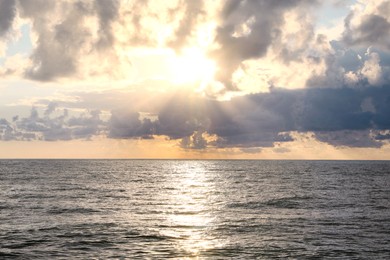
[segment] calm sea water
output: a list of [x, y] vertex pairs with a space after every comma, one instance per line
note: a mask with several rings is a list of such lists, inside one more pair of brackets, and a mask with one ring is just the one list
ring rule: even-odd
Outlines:
[[265, 259], [280, 258], [303, 259], [331, 258], [348, 259], [390, 259], [390, 162], [304, 161], [193, 161], [171, 160], [0, 160], [0, 259], [104, 259], [111, 258], [148, 259], [152, 258], [201, 259]]

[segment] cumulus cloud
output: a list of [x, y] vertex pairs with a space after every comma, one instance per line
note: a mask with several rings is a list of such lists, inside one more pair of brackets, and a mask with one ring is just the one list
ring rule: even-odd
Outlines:
[[[265, 56], [270, 47], [280, 45], [284, 34], [288, 34], [288, 30], [285, 26], [285, 16], [287, 12], [293, 10], [298, 7], [307, 10], [310, 5], [316, 4], [316, 1], [303, 1], [299, 0], [287, 1], [233, 1], [226, 1], [221, 14], [222, 23], [217, 27], [216, 38], [219, 48], [212, 52], [212, 56], [217, 60], [221, 67], [217, 77], [229, 89], [236, 89], [231, 80], [233, 72], [238, 69], [239, 65], [244, 61], [259, 58]], [[286, 60], [292, 59], [297, 54], [287, 48], [288, 42], [292, 41], [292, 35], [284, 38], [284, 47], [281, 52], [281, 56]], [[300, 32], [309, 32], [313, 29], [309, 26], [304, 26], [306, 30], [300, 30]], [[305, 19], [299, 19], [298, 26], [302, 26]], [[295, 37], [296, 42], [300, 41], [299, 37]], [[305, 37], [312, 38], [312, 33]]]
[[320, 74], [314, 75], [307, 80], [306, 86], [311, 87], [340, 88], [347, 86], [353, 88], [372, 86], [381, 86], [388, 85], [390, 81], [390, 64], [389, 53], [380, 50], [369, 46], [365, 49], [361, 48], [355, 49], [348, 48], [343, 42], [337, 41], [332, 41], [330, 50], [324, 57], [326, 63], [324, 73]]
[[382, 69], [380, 65], [380, 58], [378, 54], [376, 53], [371, 53], [373, 54], [369, 54], [369, 60], [365, 61], [363, 66], [361, 70], [361, 74], [365, 77], [367, 78], [369, 84], [375, 86], [382, 85], [384, 82], [382, 75]]
[[[295, 1], [268, 3], [270, 6], [259, 1], [227, 1], [222, 16], [225, 20], [217, 27], [216, 42], [220, 45], [211, 53], [220, 66], [218, 79], [232, 89], [245, 90], [245, 93], [254, 93], [263, 91], [274, 86], [290, 89], [304, 87], [340, 88], [344, 87], [381, 86], [390, 83], [390, 66], [388, 51], [389, 33], [387, 27], [389, 20], [389, 1], [385, 0], [376, 1], [359, 1], [345, 20], [344, 31], [341, 38], [330, 38], [334, 35], [326, 35], [326, 31], [316, 31], [313, 18], [308, 15], [310, 8], [315, 8], [316, 2]], [[367, 20], [369, 16], [381, 16], [382, 23]], [[256, 30], [261, 31], [261, 35], [256, 35]], [[257, 18], [257, 13], [261, 14], [261, 18]], [[339, 5], [339, 0], [333, 3]]]
[[[31, 22], [33, 35], [35, 42], [31, 57], [32, 66], [25, 70], [25, 75], [29, 78], [41, 81], [50, 81], [64, 77], [77, 76], [81, 77], [86, 69], [84, 65], [92, 58], [103, 60], [113, 59], [115, 55], [111, 50], [115, 43], [115, 37], [113, 31], [113, 24], [118, 18], [118, 14], [120, 6], [120, 1], [57, 1], [27, 0], [19, 0], [17, 6], [20, 17]], [[89, 73], [93, 73], [96, 68], [90, 63], [88, 69]], [[103, 66], [103, 61], [99, 66]]]
[[[33, 65], [26, 73], [27, 76], [36, 80], [46, 81], [73, 74], [77, 69], [77, 61], [89, 41], [90, 33], [83, 23], [85, 17], [88, 13], [88, 6], [82, 2], [78, 2], [74, 4], [63, 2], [56, 4], [56, 2], [38, 1], [21, 1], [20, 3], [22, 16], [31, 19], [34, 31], [38, 34], [37, 45], [31, 57]], [[66, 10], [68, 14], [64, 15], [58, 11], [59, 8]], [[53, 16], [57, 14], [60, 16], [56, 20]]]

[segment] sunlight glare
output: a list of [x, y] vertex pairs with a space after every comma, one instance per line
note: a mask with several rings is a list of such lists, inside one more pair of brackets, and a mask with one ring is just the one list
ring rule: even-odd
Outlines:
[[190, 258], [198, 257], [201, 252], [215, 249], [222, 246], [222, 241], [212, 236], [209, 232], [215, 223], [215, 217], [212, 213], [215, 209], [213, 196], [211, 195], [215, 188], [213, 185], [211, 173], [207, 172], [206, 167], [201, 163], [190, 161], [185, 163], [181, 162], [173, 165], [172, 170], [171, 181], [176, 184], [177, 189], [173, 190], [170, 204], [174, 206], [170, 210], [168, 217], [168, 222], [172, 228], [168, 231], [164, 230], [164, 235], [180, 238], [177, 248]]
[[182, 51], [181, 55], [176, 56], [172, 61], [171, 66], [173, 81], [176, 84], [180, 84], [199, 83], [199, 88], [202, 88], [206, 84], [213, 80], [216, 69], [216, 64], [206, 56], [205, 51], [199, 48], [194, 47], [190, 48], [187, 48]]

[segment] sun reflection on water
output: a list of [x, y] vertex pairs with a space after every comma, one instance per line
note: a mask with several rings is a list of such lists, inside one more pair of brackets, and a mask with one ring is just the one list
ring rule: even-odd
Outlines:
[[177, 248], [182, 253], [187, 257], [191, 258], [199, 256], [203, 252], [208, 251], [220, 246], [220, 241], [211, 234], [212, 229], [215, 222], [213, 197], [214, 185], [210, 172], [207, 172], [202, 162], [191, 161], [189, 162], [181, 162], [172, 166], [172, 181], [177, 185], [171, 195], [171, 209], [167, 213], [167, 219], [168, 223], [171, 228], [166, 235], [173, 236], [179, 238]]

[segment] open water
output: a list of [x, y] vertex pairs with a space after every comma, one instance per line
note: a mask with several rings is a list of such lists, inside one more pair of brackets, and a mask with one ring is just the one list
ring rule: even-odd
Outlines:
[[275, 259], [280, 258], [303, 259], [390, 259], [390, 162], [376, 161], [298, 161], [150, 160], [0, 160], [0, 259], [213, 259]]

